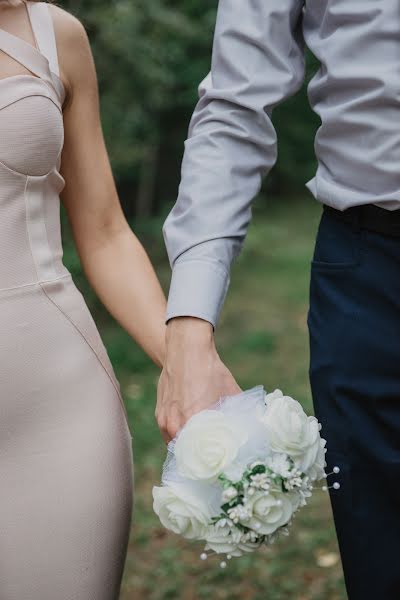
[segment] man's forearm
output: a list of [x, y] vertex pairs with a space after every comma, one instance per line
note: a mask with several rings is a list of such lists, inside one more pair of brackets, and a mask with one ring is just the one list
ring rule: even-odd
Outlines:
[[188, 315], [209, 320], [215, 327], [227, 292], [231, 264], [241, 250], [251, 217], [251, 204], [261, 185], [261, 178], [273, 167], [277, 157], [276, 133], [271, 120], [273, 107], [297, 91], [304, 78], [304, 52], [301, 28], [302, 0], [255, 0], [251, 2], [241, 2], [234, 0], [219, 0], [217, 21], [213, 47], [211, 71], [199, 86], [199, 101], [192, 116], [182, 164], [182, 175], [177, 202], [166, 220], [163, 230], [173, 274], [166, 318]]

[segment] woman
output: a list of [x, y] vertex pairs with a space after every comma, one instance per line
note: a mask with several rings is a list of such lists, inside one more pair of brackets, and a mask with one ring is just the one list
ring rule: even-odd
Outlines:
[[0, 408], [0, 596], [2, 600], [110, 600], [118, 598], [130, 530], [133, 478], [131, 437], [118, 381], [88, 307], [62, 262], [59, 210], [60, 192], [72, 227], [74, 238], [85, 273], [106, 308], [160, 367], [163, 363], [165, 299], [147, 256], [127, 224], [117, 196], [100, 126], [96, 75], [88, 40], [82, 25], [62, 9], [39, 2], [16, 0], [0, 0]]

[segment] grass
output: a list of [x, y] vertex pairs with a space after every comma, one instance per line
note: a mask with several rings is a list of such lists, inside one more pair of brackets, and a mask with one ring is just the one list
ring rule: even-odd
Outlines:
[[[121, 600], [226, 600], [341, 600], [346, 598], [341, 565], [329, 499], [326, 492], [316, 491], [308, 506], [298, 513], [290, 535], [273, 546], [253, 555], [234, 560], [225, 571], [220, 570], [216, 559], [204, 563], [198, 559], [203, 545], [182, 540], [162, 528], [152, 510], [151, 486], [158, 484], [165, 450], [154, 419], [154, 412], [158, 371], [98, 303], [81, 274], [68, 242], [65, 253], [66, 261], [89, 303], [121, 384], [130, 422], [135, 460], [135, 510], [121, 596]], [[320, 211], [319, 205], [308, 198], [303, 199], [269, 201], [268, 210], [256, 209], [243, 252], [232, 271], [232, 283], [216, 335], [220, 353], [244, 389], [262, 382], [268, 391], [279, 387], [300, 401], [308, 412], [313, 413], [308, 377], [308, 335], [306, 323], [308, 303], [309, 268]], [[161, 221], [134, 226], [136, 231], [150, 252], [163, 284], [167, 286], [169, 270], [160, 234]]]

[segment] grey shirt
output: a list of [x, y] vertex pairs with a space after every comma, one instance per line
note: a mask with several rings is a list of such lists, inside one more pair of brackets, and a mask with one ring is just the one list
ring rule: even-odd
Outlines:
[[251, 216], [251, 202], [259, 190], [262, 178], [277, 161], [276, 133], [271, 120], [273, 108], [298, 90], [304, 81], [304, 52], [306, 44], [322, 64], [308, 86], [308, 95], [311, 106], [319, 114], [322, 123], [316, 134], [315, 145], [318, 166], [315, 176], [305, 184], [317, 200], [342, 210], [353, 205], [372, 203], [391, 210], [400, 208], [400, 0], [244, 0], [220, 0], [212, 54], [211, 71], [199, 85], [199, 100], [193, 113], [185, 146], [178, 200], [164, 223], [163, 232], [170, 261], [173, 269], [166, 317], [197, 316], [216, 325], [228, 289], [231, 263], [241, 250]]

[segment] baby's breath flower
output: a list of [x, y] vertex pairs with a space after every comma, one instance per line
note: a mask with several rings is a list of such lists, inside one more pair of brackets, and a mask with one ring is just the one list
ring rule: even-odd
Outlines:
[[251, 512], [248, 507], [244, 506], [240, 504], [230, 509], [229, 508], [228, 513], [229, 517], [233, 520], [234, 523], [238, 523], [240, 521], [244, 521], [248, 520], [251, 516]]
[[287, 454], [281, 453], [273, 453], [271, 457], [269, 458], [268, 463], [269, 468], [274, 472], [273, 474], [274, 476], [278, 475], [284, 478], [287, 478], [291, 476], [292, 468], [292, 463], [289, 458]]
[[231, 531], [231, 535], [232, 541], [236, 544], [240, 543], [242, 540], [242, 533], [239, 529], [235, 528], [234, 527]]
[[260, 474], [255, 474], [251, 476], [250, 486], [254, 488], [267, 489], [269, 489], [270, 485], [270, 480], [268, 474], [264, 473], [258, 473]]
[[238, 493], [235, 487], [231, 486], [230, 486], [223, 491], [222, 496], [222, 500], [225, 502], [229, 502], [235, 498], [237, 497]]
[[302, 487], [303, 483], [301, 477], [294, 477], [287, 479], [284, 481], [284, 485], [287, 490], [291, 490], [295, 488], [299, 488]]
[[249, 538], [250, 541], [255, 542], [258, 538], [259, 537], [257, 533], [255, 531], [251, 530], [248, 534]]

